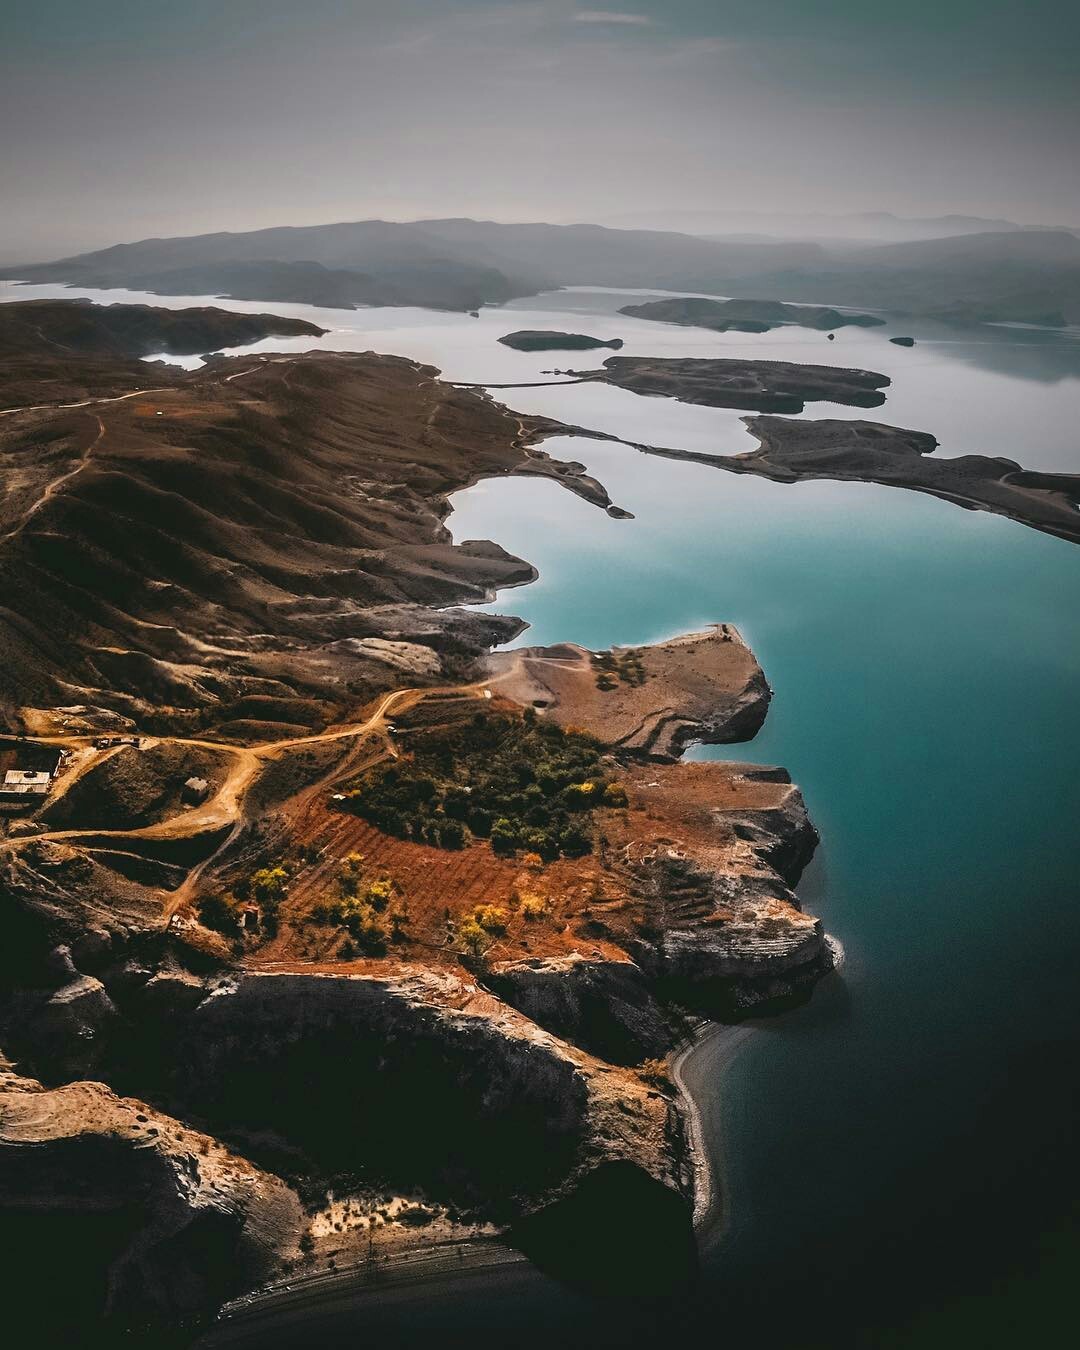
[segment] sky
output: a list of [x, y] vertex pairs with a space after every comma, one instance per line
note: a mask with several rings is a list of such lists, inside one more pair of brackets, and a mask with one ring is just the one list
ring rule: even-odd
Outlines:
[[605, 221], [660, 211], [891, 212], [911, 217], [957, 212], [1080, 227], [1080, 6], [1073, 0], [632, 0], [606, 8], [555, 0], [0, 0], [0, 261], [31, 261], [153, 235], [357, 219], [463, 215], [506, 220]]

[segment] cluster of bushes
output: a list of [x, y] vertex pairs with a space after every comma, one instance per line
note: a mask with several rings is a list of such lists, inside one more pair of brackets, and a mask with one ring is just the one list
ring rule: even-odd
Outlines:
[[646, 674], [639, 649], [627, 649], [619, 652], [609, 651], [594, 654], [592, 660], [596, 678], [597, 688], [603, 691], [609, 691], [617, 687], [620, 682], [638, 686], [645, 682]]
[[344, 858], [338, 877], [339, 895], [319, 905], [313, 910], [312, 917], [318, 922], [343, 926], [349, 931], [350, 945], [345, 954], [357, 952], [367, 955], [384, 955], [390, 943], [403, 941], [407, 935], [409, 920], [407, 909], [400, 903], [401, 887], [389, 877], [370, 878], [365, 876], [362, 855], [354, 853]]
[[249, 902], [257, 904], [259, 912], [259, 926], [264, 935], [272, 937], [277, 931], [280, 905], [287, 893], [291, 870], [286, 863], [280, 861], [272, 865], [259, 869], [237, 883], [231, 891], [208, 893], [199, 899], [196, 906], [200, 921], [205, 926], [230, 937], [239, 937], [242, 927], [241, 921], [243, 906]]
[[461, 949], [478, 960], [482, 958], [495, 938], [505, 935], [509, 923], [506, 909], [492, 905], [480, 905], [458, 922], [456, 932], [457, 940]]
[[597, 807], [626, 806], [626, 791], [610, 778], [602, 763], [603, 747], [590, 736], [540, 721], [530, 712], [523, 717], [478, 715], [454, 731], [423, 738], [409, 763], [397, 763], [355, 783], [346, 793], [346, 807], [389, 834], [450, 849], [461, 848], [471, 837], [488, 838], [495, 853], [507, 856], [526, 849], [548, 863], [561, 855], [580, 856], [592, 850], [590, 815]]

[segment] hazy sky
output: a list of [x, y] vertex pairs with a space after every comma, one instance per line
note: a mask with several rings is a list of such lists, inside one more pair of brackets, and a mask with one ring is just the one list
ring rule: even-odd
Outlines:
[[1080, 226], [1080, 6], [1073, 0], [640, 0], [624, 7], [588, 8], [571, 0], [0, 0], [0, 260], [40, 258], [143, 236], [382, 216], [469, 215], [508, 219], [589, 220], [657, 209], [886, 210], [915, 216], [955, 211]]

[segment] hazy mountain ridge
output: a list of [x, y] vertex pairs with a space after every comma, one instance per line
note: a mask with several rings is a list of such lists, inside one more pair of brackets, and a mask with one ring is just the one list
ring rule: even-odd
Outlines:
[[634, 213], [611, 218], [608, 223], [615, 227], [627, 229], [662, 229], [682, 231], [716, 238], [745, 237], [876, 243], [905, 242], [989, 232], [1034, 232], [1063, 229], [1080, 234], [1077, 228], [1066, 225], [1024, 225], [1010, 219], [953, 213], [930, 217], [900, 216], [888, 211], [872, 211], [833, 214], [824, 212], [797, 213], [738, 210], [686, 210]]
[[992, 230], [889, 244], [822, 244], [811, 241], [714, 239], [670, 232], [614, 229], [596, 225], [505, 224], [464, 218], [408, 222], [368, 221], [139, 241], [48, 263], [13, 269], [19, 279], [103, 287], [139, 288], [164, 294], [227, 294], [238, 298], [351, 307], [358, 305], [413, 305], [461, 311], [571, 285], [658, 289], [868, 307], [968, 321], [1016, 321], [1056, 325], [1080, 321], [1080, 238], [1066, 230]]
[[599, 226], [508, 225], [457, 219], [399, 223], [372, 221], [139, 241], [52, 262], [13, 269], [20, 280], [65, 282], [89, 286], [143, 288], [164, 294], [227, 293], [244, 298], [328, 304], [412, 304], [461, 310], [568, 285], [659, 286], [709, 288], [742, 274], [767, 268], [808, 265], [824, 256], [816, 245], [714, 244], [687, 235], [609, 230]]

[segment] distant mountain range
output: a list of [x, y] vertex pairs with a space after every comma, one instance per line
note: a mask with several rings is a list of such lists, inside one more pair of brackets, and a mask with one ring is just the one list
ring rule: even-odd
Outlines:
[[70, 282], [90, 286], [122, 286], [165, 294], [225, 294], [238, 298], [332, 304], [418, 305], [462, 311], [571, 284], [712, 288], [750, 270], [811, 264], [825, 256], [815, 244], [716, 244], [686, 235], [613, 230], [591, 225], [506, 224], [450, 219], [400, 223], [372, 221], [139, 241], [15, 271], [20, 279]]
[[1062, 229], [1078, 234], [1080, 229], [1067, 226], [1023, 226], [1007, 219], [951, 214], [933, 217], [901, 217], [888, 212], [867, 212], [846, 214], [731, 211], [676, 210], [635, 213], [613, 218], [606, 222], [617, 228], [671, 230], [713, 237], [747, 237], [880, 243], [903, 242], [989, 232], [1015, 232], [1023, 230]]
[[772, 299], [858, 306], [961, 320], [1008, 320], [1057, 325], [1080, 321], [1080, 237], [1065, 230], [995, 230], [884, 244], [722, 239], [673, 232], [614, 229], [597, 225], [505, 224], [464, 218], [407, 222], [371, 221], [145, 240], [43, 264], [11, 268], [8, 275], [21, 280], [144, 290], [160, 294], [217, 295], [271, 302], [300, 302], [326, 306], [409, 305], [463, 311], [569, 285], [668, 290], [760, 300]]

